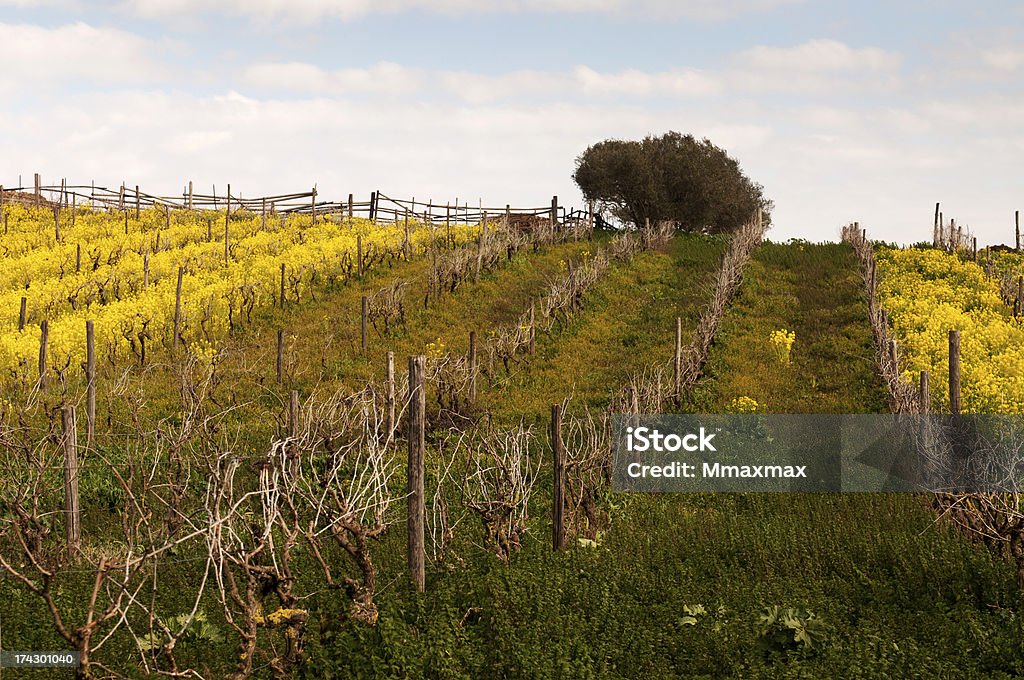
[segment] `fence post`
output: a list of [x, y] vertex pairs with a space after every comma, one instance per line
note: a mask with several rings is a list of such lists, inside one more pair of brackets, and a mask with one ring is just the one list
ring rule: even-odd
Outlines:
[[551, 201], [551, 227], [553, 228], [557, 226], [558, 220], [558, 199], [557, 195], [553, 195]]
[[180, 332], [181, 303], [183, 275], [183, 267], [179, 265], [177, 278], [176, 293], [172, 346], [172, 352], [177, 348]]
[[143, 270], [144, 277], [143, 284], [144, 288], [148, 288], [149, 284], [150, 272], [150, 256], [149, 252], [144, 253]]
[[278, 329], [277, 334], [276, 370], [277, 383], [282, 382], [283, 372], [283, 356], [284, 352], [283, 347], [283, 329]]
[[285, 303], [285, 288], [286, 266], [284, 262], [282, 262], [280, 268], [280, 276], [279, 305], [281, 309], [284, 309]]
[[226, 212], [224, 230], [224, 261], [226, 267], [229, 260], [229, 231], [230, 209], [231, 209], [230, 202], [230, 183], [228, 187], [227, 208]]
[[940, 233], [940, 202], [936, 202], [935, 207], [933, 229], [933, 247], [938, 247], [941, 238]]
[[361, 352], [365, 355], [367, 350], [368, 338], [368, 297], [364, 294], [361, 298]]
[[191, 210], [193, 209], [193, 182], [190, 180], [188, 183], [188, 209]]
[[972, 257], [974, 262], [977, 263], [978, 259], [977, 254], [977, 238], [972, 236]]
[[682, 387], [682, 321], [681, 317], [677, 317], [676, 324], [674, 362], [674, 371], [675, 395], [677, 400], [681, 399]]
[[562, 418], [561, 405], [553, 404], [551, 410], [551, 431], [553, 455], [553, 471], [554, 469], [552, 508], [553, 528], [553, 550], [557, 552], [563, 548], [565, 543], [564, 508], [565, 476], [563, 444], [561, 434]]
[[394, 352], [389, 350], [386, 354], [386, 433], [387, 439], [391, 439], [394, 435], [396, 424], [396, 398]]
[[65, 508], [67, 540], [68, 555], [73, 559], [80, 549], [80, 512], [78, 488], [77, 435], [76, 413], [74, 406], [65, 406], [62, 411], [65, 499]]
[[18, 328], [19, 332], [23, 330], [26, 323], [27, 309], [27, 298], [23, 296], [21, 299], [19, 317]]
[[376, 217], [377, 192], [375, 191], [371, 193], [370, 200], [369, 215], [369, 219], [372, 220]]
[[316, 196], [317, 194], [316, 187], [314, 186], [311, 193], [311, 205], [312, 225], [315, 226], [316, 220]]
[[477, 252], [476, 257], [474, 279], [474, 283], [478, 282], [482, 266], [483, 246], [486, 227], [487, 216], [484, 212], [483, 221], [484, 226], [478, 236]]
[[1020, 210], [1016, 210], [1015, 213], [1015, 248], [1016, 252], [1021, 253], [1021, 236], [1019, 214]]
[[41, 204], [41, 178], [39, 173], [34, 173], [34, 189], [35, 205], [38, 206]]
[[362, 239], [361, 234], [357, 234], [357, 273], [358, 277], [362, 277], [364, 273], [363, 266], [363, 252]]
[[950, 413], [956, 415], [960, 415], [962, 406], [961, 401], [961, 378], [960, 355], [960, 330], [949, 330], [949, 391]]
[[529, 324], [529, 353], [533, 354], [534, 350], [535, 340], [535, 303], [531, 302]]
[[289, 403], [288, 436], [293, 439], [297, 436], [298, 432], [299, 404], [299, 396], [297, 390], [291, 390], [290, 394]]
[[353, 194], [349, 192], [348, 199], [348, 215], [349, 219], [353, 219]]
[[930, 390], [929, 386], [930, 372], [927, 370], [920, 371], [919, 394], [918, 396], [919, 400], [920, 412], [923, 414], [928, 414], [930, 409]]
[[87, 446], [92, 447], [95, 435], [96, 381], [96, 368], [94, 322], [89, 319], [86, 323], [86, 351], [87, 405]]
[[140, 219], [140, 215], [141, 203], [140, 196], [139, 185], [135, 185], [135, 219], [138, 220]]
[[1018, 276], [1015, 315], [1018, 316], [1024, 315], [1024, 275]]
[[40, 391], [45, 392], [47, 388], [47, 369], [48, 337], [49, 333], [48, 320], [43, 319], [40, 323], [40, 331], [41, 329], [39, 352], [38, 362], [39, 382]]
[[477, 394], [477, 350], [476, 331], [471, 329], [469, 337], [469, 390], [468, 399], [470, 404], [475, 403]]
[[424, 528], [425, 506], [424, 480], [425, 416], [425, 388], [424, 384], [425, 356], [409, 357], [409, 396], [410, 400], [408, 423], [408, 487], [409, 495], [407, 524], [408, 536], [408, 560], [411, 577], [417, 591], [424, 592], [425, 588], [424, 555]]

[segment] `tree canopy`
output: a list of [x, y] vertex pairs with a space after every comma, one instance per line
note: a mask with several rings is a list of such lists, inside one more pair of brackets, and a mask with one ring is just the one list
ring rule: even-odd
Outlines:
[[606, 140], [592, 145], [577, 158], [574, 179], [586, 198], [598, 202], [601, 208], [620, 220], [641, 227], [648, 218], [651, 222], [674, 220], [682, 230], [712, 233], [729, 232], [748, 221], [760, 207], [767, 224], [772, 203], [763, 196], [763, 187], [745, 176], [736, 160], [705, 138], [699, 141], [692, 136], [671, 131], [659, 137], [648, 136], [641, 141]]

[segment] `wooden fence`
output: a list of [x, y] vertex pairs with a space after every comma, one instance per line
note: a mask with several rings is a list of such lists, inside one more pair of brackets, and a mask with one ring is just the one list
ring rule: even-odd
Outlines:
[[479, 200], [475, 206], [457, 197], [454, 201], [440, 202], [395, 198], [378, 191], [371, 192], [368, 200], [356, 200], [354, 194], [350, 193], [338, 200], [325, 200], [315, 187], [309, 191], [253, 197], [244, 197], [228, 185], [224, 193], [218, 194], [215, 186], [208, 195], [198, 192], [190, 180], [180, 195], [156, 195], [141, 190], [139, 186], [122, 185], [115, 189], [90, 184], [86, 185], [69, 184], [63, 180], [57, 185], [44, 185], [37, 173], [32, 186], [0, 187], [0, 206], [7, 202], [66, 208], [87, 204], [93, 208], [137, 213], [153, 207], [165, 207], [170, 209], [243, 211], [257, 213], [339, 215], [393, 222], [416, 220], [435, 224], [478, 223], [487, 219], [514, 218], [521, 220], [547, 220], [552, 223], [591, 222], [594, 218], [593, 205], [584, 210], [568, 209], [560, 204], [557, 196], [553, 196], [549, 205], [535, 207], [505, 206], [484, 206]]

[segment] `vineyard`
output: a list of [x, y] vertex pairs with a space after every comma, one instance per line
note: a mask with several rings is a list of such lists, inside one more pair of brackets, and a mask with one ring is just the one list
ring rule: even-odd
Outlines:
[[[911, 494], [622, 494], [610, 487], [610, 417], [623, 413], [877, 413], [893, 411], [1024, 413], [1024, 328], [1020, 253], [942, 244], [901, 249], [876, 243], [851, 224], [840, 243], [771, 243], [758, 215], [730, 235], [684, 234], [665, 222], [622, 233], [595, 229], [592, 211], [485, 209], [386, 199], [317, 203], [315, 192], [221, 204], [188, 190], [174, 201], [124, 189], [79, 195], [65, 185], [44, 204], [31, 194], [4, 202], [0, 263], [0, 456], [0, 551], [3, 649], [79, 651], [78, 677], [658, 677], [1017, 677], [1023, 673], [1021, 601], [1024, 525], [1016, 498]], [[980, 538], [978, 517], [999, 535]]]

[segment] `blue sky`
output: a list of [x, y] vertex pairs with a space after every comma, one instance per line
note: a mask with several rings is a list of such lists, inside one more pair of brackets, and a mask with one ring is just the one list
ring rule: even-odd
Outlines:
[[231, 184], [246, 195], [304, 189], [315, 183], [322, 195], [367, 194], [377, 187], [389, 194], [496, 204], [545, 205], [556, 192], [568, 205], [581, 202], [571, 179], [574, 159], [587, 145], [607, 137], [632, 138], [674, 130], [705, 136], [729, 151], [775, 202], [773, 238], [835, 239], [843, 223], [857, 219], [879, 238], [908, 242], [929, 238], [934, 201], [989, 243], [1011, 240], [1013, 210], [1024, 207], [1024, 45], [1019, 44], [1024, 12], [1018, 3], [990, 2], [973, 6], [957, 2], [847, 3], [788, 0], [333, 0], [145, 0], [129, 3], [95, 3], [82, 0], [0, 0], [0, 123], [4, 130], [0, 183], [10, 185], [38, 170], [46, 181], [141, 185], [153, 193], [176, 193], [190, 178], [199, 186]]

